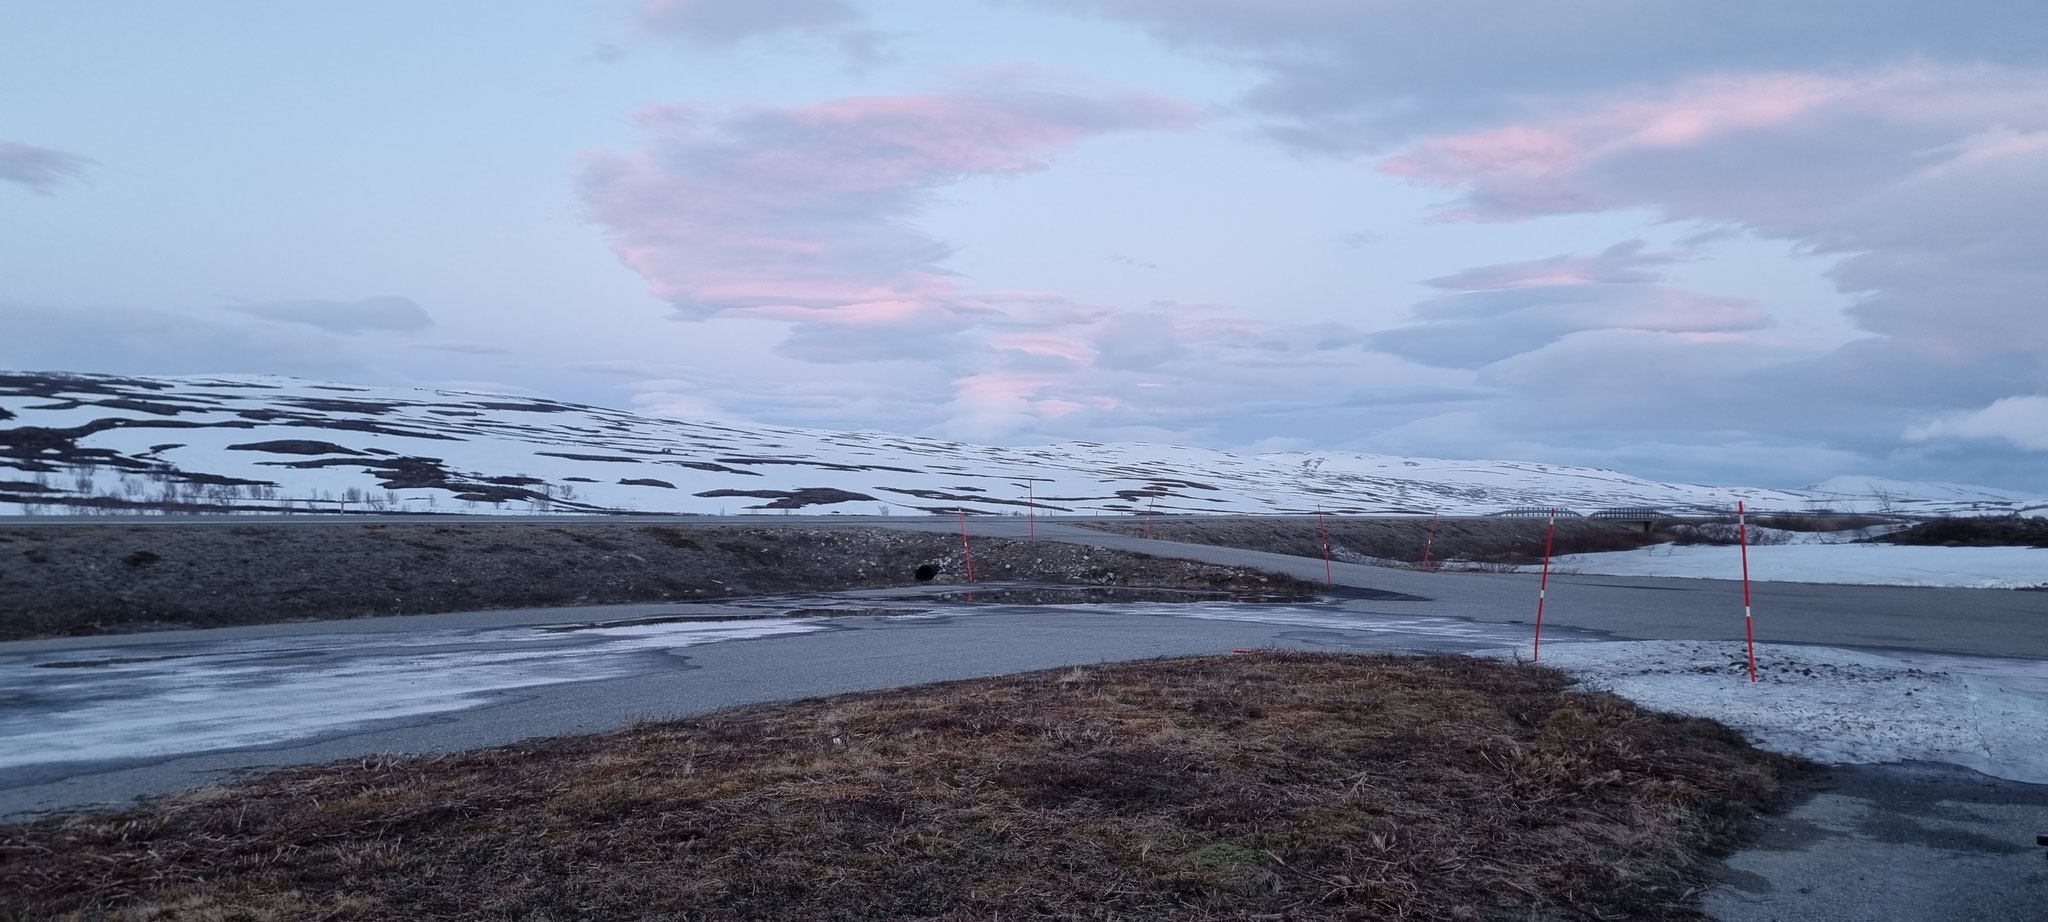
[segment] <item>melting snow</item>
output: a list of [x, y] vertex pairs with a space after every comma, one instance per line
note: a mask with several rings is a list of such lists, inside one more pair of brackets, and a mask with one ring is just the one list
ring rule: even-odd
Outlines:
[[[1958, 764], [1999, 778], [2048, 785], [2048, 662], [1910, 653], [1874, 653], [1823, 647], [1758, 645], [1759, 683], [1749, 683], [1744, 644], [1737, 642], [1643, 641], [1545, 644], [1540, 664], [1564, 669], [1590, 688], [1612, 691], [1647, 707], [1714, 719], [1745, 731], [1758, 746], [1831, 763], [1869, 763], [1920, 760]], [[1513, 655], [1527, 656], [1526, 646]]]

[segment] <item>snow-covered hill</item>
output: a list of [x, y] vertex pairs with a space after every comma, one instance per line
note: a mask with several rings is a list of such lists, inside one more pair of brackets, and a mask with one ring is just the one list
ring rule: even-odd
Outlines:
[[2048, 499], [1975, 488], [1843, 480], [1799, 492], [1659, 483], [1605, 470], [1519, 462], [1446, 460], [1335, 452], [1241, 454], [1159, 445], [1076, 442], [1025, 448], [1000, 448], [872, 432], [841, 432], [675, 420], [530, 398], [443, 391], [362, 387], [265, 376], [147, 378], [0, 372], [0, 513], [225, 506], [252, 509], [505, 513], [623, 511], [713, 514], [793, 510], [843, 514], [1012, 513], [1104, 514], [1157, 513], [1492, 513], [1515, 507], [1556, 506], [1586, 514], [1610, 507], [1649, 506], [1671, 511], [1727, 511], [1739, 498], [1758, 511], [1871, 510], [1881, 504], [1901, 513], [1986, 512], [2048, 509]]

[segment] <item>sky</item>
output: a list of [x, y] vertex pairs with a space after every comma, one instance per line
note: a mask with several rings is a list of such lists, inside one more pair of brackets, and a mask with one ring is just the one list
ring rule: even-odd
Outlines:
[[1232, 450], [1320, 449], [1589, 465], [1672, 481], [1792, 488], [1851, 473], [2048, 491], [2048, 9], [2037, 2], [1506, 0], [459, 0], [301, 4], [93, 2], [0, 5], [0, 368], [145, 374], [274, 373], [341, 381], [521, 393], [687, 418], [898, 432], [978, 442], [1154, 441]]

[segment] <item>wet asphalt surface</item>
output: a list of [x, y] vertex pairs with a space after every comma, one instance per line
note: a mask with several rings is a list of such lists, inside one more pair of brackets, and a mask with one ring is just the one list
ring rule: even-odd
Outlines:
[[[0, 644], [0, 815], [104, 803], [221, 780], [234, 771], [388, 752], [447, 751], [613, 727], [636, 719], [683, 716], [726, 707], [958, 678], [1131, 659], [1264, 648], [1466, 653], [1512, 646], [1527, 629], [1450, 618], [1375, 613], [1373, 601], [1336, 599], [1314, 604], [1204, 601], [1043, 604], [1009, 600], [1044, 590], [1017, 587], [993, 592], [879, 591], [706, 603], [546, 609], [280, 625]], [[1548, 633], [1560, 641], [1600, 639], [1597, 634], [1560, 628]]]

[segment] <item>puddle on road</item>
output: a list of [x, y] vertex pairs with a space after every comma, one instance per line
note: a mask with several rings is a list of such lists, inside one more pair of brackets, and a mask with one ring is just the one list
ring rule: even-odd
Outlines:
[[932, 614], [931, 608], [830, 608], [810, 607], [758, 612], [731, 612], [720, 614], [683, 614], [659, 615], [630, 619], [551, 626], [539, 628], [543, 633], [558, 634], [669, 624], [717, 623], [789, 619], [847, 617], [892, 617]]
[[983, 586], [957, 585], [904, 593], [893, 592], [884, 597], [891, 603], [930, 603], [920, 607], [868, 604], [856, 599], [836, 599], [830, 596], [778, 596], [713, 600], [678, 604], [679, 611], [630, 619], [585, 622], [538, 628], [545, 633], [559, 634], [648, 625], [730, 622], [756, 620], [872, 617], [894, 619], [971, 613], [971, 606], [1024, 605], [1075, 606], [1147, 604], [1186, 605], [1221, 603], [1265, 606], [1310, 604], [1316, 600], [1287, 595], [1234, 591], [1136, 587], [1086, 587], [992, 582]]
[[1308, 598], [1265, 593], [1132, 587], [996, 587], [989, 588], [955, 587], [929, 596], [938, 601], [985, 604], [1075, 605], [1096, 604], [1232, 602], [1243, 604], [1298, 604], [1314, 601]]

